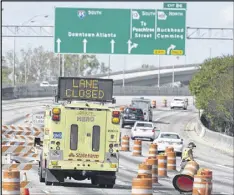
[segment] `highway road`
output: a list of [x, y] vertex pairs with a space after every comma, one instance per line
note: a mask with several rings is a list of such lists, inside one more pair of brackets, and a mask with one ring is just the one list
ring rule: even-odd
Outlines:
[[[190, 98], [190, 105], [188, 110], [174, 110], [172, 111], [167, 108], [157, 108], [154, 112], [154, 120], [158, 128], [162, 131], [172, 131], [180, 133], [185, 141], [185, 144], [192, 140], [197, 144], [197, 148], [195, 150], [195, 156], [201, 167], [208, 168], [213, 171], [213, 194], [220, 194], [233, 195], [233, 157], [222, 152], [211, 148], [207, 145], [200, 142], [199, 138], [195, 137], [191, 132], [185, 131], [187, 123], [198, 114], [196, 110], [192, 105], [192, 98]], [[78, 182], [73, 180], [66, 180], [66, 183], [58, 186], [47, 186], [43, 183], [39, 183], [37, 172], [37, 166], [33, 167], [33, 169], [26, 172], [31, 187], [30, 190], [30, 195], [46, 195], [44, 194], [53, 195], [61, 194], [66, 195], [86, 195], [90, 194], [103, 195], [131, 195], [131, 183], [133, 178], [137, 176], [138, 165], [146, 158], [148, 153], [149, 141], [143, 141], [142, 151], [143, 155], [142, 157], [133, 157], [130, 152], [120, 152], [120, 168], [117, 176], [117, 180], [114, 189], [110, 189], [98, 188], [91, 185], [89, 181]], [[26, 114], [36, 110], [37, 111], [43, 110], [43, 105], [46, 103], [52, 103], [52, 99], [46, 99], [38, 101], [30, 102], [31, 101], [9, 103], [8, 101], [4, 102], [2, 106], [3, 108], [3, 124], [22, 124], [24, 119], [23, 118]], [[155, 184], [153, 188], [154, 195], [175, 195], [179, 194], [173, 187], [172, 182], [173, 176], [177, 173], [173, 172], [168, 173], [169, 178], [159, 178], [159, 184]], [[122, 135], [130, 135], [130, 128], [121, 129]], [[19, 158], [23, 163], [31, 159], [25, 158]], [[128, 98], [121, 98], [120, 104], [124, 104], [123, 99], [130, 99]], [[177, 158], [177, 167], [179, 164], [181, 159]], [[163, 97], [156, 97], [157, 101]], [[133, 143], [131, 141], [131, 148]], [[129, 100], [125, 103], [128, 104]]]

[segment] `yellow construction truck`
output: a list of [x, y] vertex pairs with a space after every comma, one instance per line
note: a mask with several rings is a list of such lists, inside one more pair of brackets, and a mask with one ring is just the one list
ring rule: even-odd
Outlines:
[[35, 138], [35, 145], [41, 144], [43, 149], [40, 157], [38, 174], [40, 182], [45, 182], [46, 185], [63, 182], [65, 178], [79, 180], [90, 179], [92, 184], [101, 187], [113, 188], [115, 184], [116, 176], [119, 166], [119, 151], [120, 129], [120, 111], [107, 105], [115, 103], [113, 96], [113, 80], [109, 79], [85, 78], [59, 77], [58, 89], [54, 104], [46, 108], [45, 113], [45, 120], [43, 141], [39, 138]]

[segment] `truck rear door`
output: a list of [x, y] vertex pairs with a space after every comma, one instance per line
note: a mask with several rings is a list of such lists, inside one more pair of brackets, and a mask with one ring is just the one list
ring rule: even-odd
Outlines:
[[70, 159], [86, 161], [100, 161], [100, 162], [104, 161], [105, 157], [106, 130], [106, 124], [107, 112], [106, 110], [96, 109], [97, 110], [91, 109], [87, 110], [66, 108], [66, 135], [65, 146], [66, 150], [64, 156], [66, 160]]

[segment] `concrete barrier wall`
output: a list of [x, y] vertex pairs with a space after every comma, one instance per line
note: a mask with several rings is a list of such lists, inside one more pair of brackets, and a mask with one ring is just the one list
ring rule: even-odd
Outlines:
[[[135, 86], [128, 86], [124, 87], [120, 86], [114, 86], [113, 92], [115, 96], [143, 96], [141, 95], [148, 96], [190, 96], [190, 92], [188, 88], [188, 87], [177, 88], [165, 87], [159, 88], [155, 87]], [[55, 96], [57, 88], [58, 87], [47, 87], [27, 86], [21, 86], [14, 88], [10, 88], [9, 90], [5, 89], [2, 92], [4, 98], [5, 96], [5, 100], [9, 99], [20, 98], [25, 98], [46, 97], [50, 97]]]
[[212, 147], [219, 149], [225, 152], [227, 152], [233, 154], [234, 148], [234, 137], [233, 137], [216, 132], [210, 130], [203, 125], [200, 119], [200, 117], [198, 117], [196, 122], [195, 127], [194, 127], [197, 133], [202, 139], [206, 141], [212, 145]]

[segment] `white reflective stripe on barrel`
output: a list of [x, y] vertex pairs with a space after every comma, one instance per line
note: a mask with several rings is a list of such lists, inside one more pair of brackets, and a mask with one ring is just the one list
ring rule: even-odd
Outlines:
[[153, 192], [153, 190], [151, 189], [132, 189], [132, 194], [152, 194]]
[[134, 144], [134, 147], [140, 147], [141, 148], [143, 146], [136, 144]]
[[152, 174], [152, 177], [158, 177], [158, 174]]
[[201, 179], [203, 178], [196, 178], [195, 176], [194, 181], [195, 182], [211, 182], [212, 179], [207, 179], [209, 178], [203, 179], [205, 178]]
[[158, 170], [167, 170], [167, 168], [158, 168]]
[[158, 159], [158, 163], [167, 163], [167, 160], [164, 160]]
[[4, 191], [3, 189], [2, 194], [3, 195], [20, 195], [20, 190], [18, 191]]
[[133, 150], [133, 153], [141, 153], [141, 151], [139, 150]]
[[[201, 184], [193, 183], [193, 187], [196, 188], [206, 188], [206, 184]], [[209, 190], [211, 187], [212, 189], [212, 185], [208, 185]]]
[[20, 178], [10, 178], [12, 179], [7, 178], [3, 178], [2, 181], [3, 182], [20, 182]]
[[140, 169], [142, 170], [138, 170], [138, 173], [141, 173], [152, 174], [152, 171], [150, 170], [144, 170]]
[[129, 147], [129, 145], [125, 144], [120, 145], [123, 147]]
[[173, 166], [173, 167], [177, 165], [175, 164], [168, 164], [168, 166]]
[[157, 169], [159, 167], [156, 165], [152, 165], [152, 169]]

